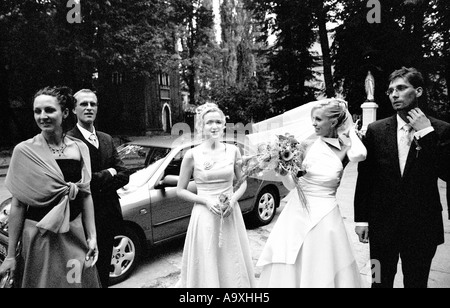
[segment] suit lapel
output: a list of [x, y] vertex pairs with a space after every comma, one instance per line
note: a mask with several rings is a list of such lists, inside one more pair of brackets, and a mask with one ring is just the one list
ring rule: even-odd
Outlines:
[[398, 138], [397, 129], [398, 125], [396, 116], [393, 116], [386, 124], [386, 128], [387, 138], [385, 146], [387, 147], [387, 151], [391, 156], [390, 160], [392, 163], [392, 167], [398, 177], [401, 178], [401, 173], [398, 152], [399, 154], [398, 145]]
[[[86, 139], [78, 128], [78, 126], [75, 126], [73, 130], [72, 129], [74, 137], [79, 139], [85, 143], [91, 151], [92, 150], [97, 150], [90, 142]], [[97, 133], [97, 137], [99, 142], [99, 148], [98, 150], [100, 150], [101, 144], [100, 137]]]
[[72, 131], [74, 137], [84, 142], [86, 141], [80, 130], [79, 131], [78, 126], [75, 126]]
[[97, 132], [97, 137], [99, 145], [98, 151], [101, 162], [102, 166], [103, 165], [107, 164], [108, 155], [107, 154], [109, 151], [110, 146], [108, 142], [108, 139], [104, 137], [105, 136]]
[[406, 163], [404, 172], [403, 177], [406, 177], [414, 163], [416, 159], [416, 155], [417, 155], [416, 151], [415, 137], [414, 140], [412, 142], [411, 147], [409, 151], [407, 161]]
[[102, 137], [104, 136], [102, 135], [98, 133], [97, 132], [97, 137], [99, 145], [99, 149], [98, 149], [101, 153], [103, 148], [106, 149], [108, 147], [108, 143], [106, 139]]

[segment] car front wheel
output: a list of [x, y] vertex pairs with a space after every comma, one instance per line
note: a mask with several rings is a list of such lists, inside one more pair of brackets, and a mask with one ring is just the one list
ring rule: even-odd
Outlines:
[[115, 237], [112, 257], [111, 263], [110, 280], [111, 285], [117, 284], [127, 279], [135, 269], [142, 256], [142, 246], [138, 235], [130, 226], [125, 226], [123, 234], [122, 234]]

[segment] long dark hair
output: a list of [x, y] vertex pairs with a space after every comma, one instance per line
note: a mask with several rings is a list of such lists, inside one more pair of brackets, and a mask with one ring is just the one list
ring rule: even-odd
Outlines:
[[34, 99], [41, 95], [46, 95], [51, 96], [56, 98], [60, 106], [62, 111], [69, 110], [69, 116], [65, 119], [63, 119], [62, 126], [64, 134], [65, 134], [73, 127], [74, 123], [73, 117], [71, 112], [75, 105], [75, 99], [73, 96], [73, 90], [66, 86], [60, 86], [58, 87], [46, 87], [41, 89], [34, 94]]

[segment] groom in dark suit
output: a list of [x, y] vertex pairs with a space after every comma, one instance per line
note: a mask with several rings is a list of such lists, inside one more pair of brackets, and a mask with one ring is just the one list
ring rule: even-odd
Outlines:
[[96, 266], [98, 271], [103, 288], [109, 287], [109, 278], [112, 254], [114, 242], [114, 238], [121, 230], [123, 219], [118, 195], [116, 191], [127, 184], [129, 180], [129, 176], [125, 166], [119, 157], [112, 138], [110, 135], [95, 130], [94, 125], [98, 109], [98, 102], [96, 94], [92, 91], [87, 89], [82, 89], [74, 95], [77, 102], [73, 111], [77, 117], [77, 124], [68, 134], [83, 141], [88, 147], [90, 152], [92, 171], [91, 190], [94, 203], [96, 228], [97, 232], [97, 239], [99, 250], [99, 258]]
[[356, 231], [362, 243], [370, 242], [371, 262], [378, 261], [380, 272], [374, 274], [372, 287], [392, 288], [397, 270], [397, 265], [400, 257], [404, 276], [404, 287], [409, 288], [426, 288], [432, 262], [438, 246], [444, 242], [444, 233], [442, 211], [438, 186], [438, 177], [448, 182], [450, 169], [450, 124], [425, 115], [419, 107], [419, 99], [424, 95], [424, 81], [420, 72], [413, 68], [403, 68], [391, 74], [389, 88], [387, 93], [397, 114], [393, 117], [378, 121], [369, 125], [364, 142], [368, 151], [367, 160], [359, 164], [354, 206], [355, 212]]

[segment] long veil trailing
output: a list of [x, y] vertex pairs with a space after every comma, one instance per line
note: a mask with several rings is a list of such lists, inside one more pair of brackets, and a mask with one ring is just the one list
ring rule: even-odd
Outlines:
[[[284, 135], [287, 133], [293, 136], [300, 143], [310, 138], [316, 138], [315, 130], [312, 124], [312, 111], [314, 107], [321, 103], [337, 100], [347, 106], [347, 102], [338, 98], [329, 98], [323, 100], [311, 102], [288, 111], [282, 114], [254, 124], [252, 126], [252, 133], [247, 136], [249, 143], [246, 155], [252, 155], [256, 153], [259, 145], [265, 143], [275, 140], [277, 135]], [[338, 131], [339, 136], [343, 139], [346, 139], [345, 135], [353, 125], [353, 119], [347, 108], [347, 119]], [[268, 169], [258, 175], [257, 177], [264, 180], [281, 181], [281, 179], [274, 171]]]
[[314, 101], [288, 111], [282, 114], [260, 122], [253, 124], [252, 128], [253, 133], [248, 135], [250, 143], [250, 148], [253, 149], [259, 144], [273, 139], [277, 135], [285, 135], [285, 133], [289, 133], [295, 137], [300, 143], [314, 135], [314, 129], [312, 125], [311, 116], [312, 108], [317, 105], [318, 101]]
[[[312, 109], [318, 102], [311, 102], [288, 111], [282, 114], [265, 120], [252, 125], [252, 134], [247, 135], [249, 144], [246, 155], [254, 155], [257, 151], [259, 145], [264, 143], [273, 142], [277, 137], [277, 135], [284, 135], [287, 133], [293, 136], [297, 141], [301, 142], [307, 139], [315, 136], [311, 118]], [[283, 179], [271, 168], [259, 173], [256, 177], [262, 180], [278, 181], [279, 183]]]

